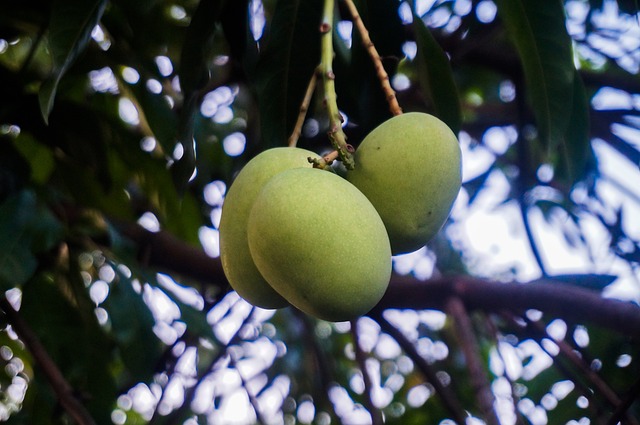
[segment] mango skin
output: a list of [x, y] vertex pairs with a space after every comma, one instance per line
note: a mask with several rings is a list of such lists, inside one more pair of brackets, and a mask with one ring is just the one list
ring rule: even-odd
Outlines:
[[460, 189], [462, 176], [460, 147], [455, 135], [444, 122], [429, 114], [413, 112], [396, 116], [382, 123], [365, 137], [355, 153], [355, 169], [348, 171], [347, 179], [366, 195], [380, 215], [387, 229], [394, 255], [415, 251], [425, 245], [441, 228], [446, 221]]
[[327, 321], [342, 321], [351, 320], [366, 313], [377, 304], [387, 289], [392, 267], [390, 246], [384, 225], [377, 212], [364, 195], [344, 179], [333, 173], [317, 169], [298, 169], [283, 171], [268, 182], [255, 201], [249, 218], [248, 233], [250, 252], [258, 269], [272, 287], [294, 306], [306, 313]]
[[255, 306], [270, 309], [282, 308], [289, 305], [287, 301], [277, 294], [264, 279], [254, 264], [250, 253], [247, 236], [247, 225], [250, 212], [254, 202], [263, 187], [272, 177], [285, 170], [298, 167], [312, 168], [307, 159], [309, 157], [320, 158], [316, 153], [303, 149], [297, 148], [281, 147], [267, 150], [252, 158], [240, 171], [228, 191], [223, 205], [219, 228], [220, 253], [223, 270], [232, 288], [244, 299]]

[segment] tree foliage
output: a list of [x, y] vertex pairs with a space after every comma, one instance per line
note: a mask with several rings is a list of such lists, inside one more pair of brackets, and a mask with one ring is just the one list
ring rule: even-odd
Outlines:
[[[28, 0], [2, 5], [0, 16], [0, 274], [2, 331], [0, 335], [0, 418], [14, 424], [340, 423], [351, 424], [487, 423], [492, 424], [640, 424], [640, 349], [639, 230], [640, 20], [637, 1], [414, 0], [340, 0], [326, 12], [320, 0], [52, 0]], [[332, 149], [326, 95], [334, 83], [346, 138], [352, 146], [393, 113], [387, 78], [403, 111], [426, 111], [440, 117], [459, 135], [464, 161], [464, 184], [448, 224], [424, 250], [394, 259], [395, 272], [386, 296], [369, 315], [351, 323], [323, 323], [290, 308], [274, 311], [253, 308], [231, 291], [218, 261], [217, 228], [225, 192], [237, 171], [258, 152], [297, 139], [297, 145], [325, 154]], [[331, 86], [319, 71], [323, 19], [331, 23], [333, 41]]]

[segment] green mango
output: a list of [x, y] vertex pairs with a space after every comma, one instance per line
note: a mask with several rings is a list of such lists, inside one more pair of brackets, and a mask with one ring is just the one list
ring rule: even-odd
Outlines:
[[373, 204], [385, 224], [391, 243], [393, 255], [415, 251], [425, 245], [441, 228], [446, 221], [460, 189], [462, 176], [460, 147], [455, 135], [444, 122], [429, 114], [413, 112], [395, 116], [382, 123], [367, 135], [355, 152], [355, 169], [347, 171], [347, 179], [359, 189]]
[[316, 153], [300, 148], [281, 147], [267, 150], [261, 153], [249, 161], [238, 174], [228, 191], [223, 205], [219, 228], [220, 253], [223, 270], [232, 288], [243, 298], [253, 305], [265, 308], [280, 308], [288, 306], [287, 302], [271, 288], [259, 272], [252, 259], [249, 249], [247, 237], [247, 224], [250, 212], [254, 202], [263, 187], [272, 177], [285, 170], [298, 167], [311, 168], [308, 157], [319, 158]]
[[327, 321], [347, 321], [363, 315], [376, 305], [384, 294], [388, 285], [392, 268], [390, 244], [383, 223], [375, 209], [361, 192], [342, 177], [324, 170], [298, 168], [282, 172], [268, 182], [255, 200], [248, 222], [248, 238], [251, 255], [258, 269], [273, 288], [294, 306], [306, 313]]

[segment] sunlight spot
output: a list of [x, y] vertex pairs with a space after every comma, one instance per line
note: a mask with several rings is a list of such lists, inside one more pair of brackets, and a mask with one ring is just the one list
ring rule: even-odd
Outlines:
[[209, 183], [205, 186], [203, 190], [203, 194], [205, 201], [208, 205], [213, 206], [218, 206], [222, 205], [226, 191], [226, 183], [220, 180], [216, 180]]
[[513, 82], [509, 80], [505, 80], [500, 83], [499, 90], [499, 96], [502, 101], [506, 103], [511, 102], [515, 100], [516, 94], [515, 86]]
[[175, 160], [179, 160], [183, 157], [184, 153], [184, 147], [181, 143], [177, 143], [174, 148], [174, 150], [172, 155]]
[[577, 326], [574, 332], [573, 336], [574, 340], [578, 346], [583, 348], [588, 346], [590, 341], [588, 332], [586, 328], [584, 326], [580, 325], [581, 326]]
[[138, 219], [137, 223], [147, 230], [152, 232], [156, 232], [160, 230], [160, 224], [157, 218], [152, 212], [146, 212]]
[[406, 75], [401, 73], [398, 73], [392, 77], [392, 84], [393, 88], [397, 91], [401, 91], [406, 90], [411, 87], [411, 81]]
[[130, 99], [124, 97], [119, 99], [118, 112], [121, 119], [126, 123], [133, 125], [139, 125], [139, 118], [138, 111], [136, 107]]
[[547, 326], [546, 331], [550, 337], [557, 341], [562, 340], [565, 338], [567, 331], [567, 327], [566, 322], [560, 319], [555, 319]]
[[169, 15], [174, 19], [180, 21], [184, 20], [187, 18], [187, 14], [185, 10], [182, 6], [176, 5], [172, 5], [169, 10]]
[[337, 31], [340, 36], [345, 42], [348, 48], [350, 48], [352, 43], [352, 37], [353, 23], [350, 21], [340, 21], [337, 25]]
[[552, 165], [548, 164], [544, 163], [546, 164], [541, 164], [536, 173], [538, 180], [543, 183], [550, 183], [554, 176], [554, 169]]
[[246, 144], [246, 138], [244, 134], [239, 132], [236, 132], [229, 135], [223, 139], [223, 148], [226, 154], [233, 157], [241, 155], [244, 152]]
[[155, 138], [150, 136], [148, 136], [141, 139], [140, 144], [141, 149], [146, 152], [153, 152], [157, 146], [157, 142]]
[[99, 324], [101, 325], [105, 325], [108, 321], [108, 314], [106, 310], [103, 308], [99, 307], [93, 310]]
[[0, 39], [0, 54], [1, 54], [5, 53], [8, 49], [9, 45], [7, 41], [4, 39]]
[[92, 30], [91, 35], [92, 38], [98, 45], [103, 51], [107, 51], [111, 45], [111, 43], [106, 36], [104, 32], [100, 26], [96, 25]]
[[207, 255], [213, 258], [216, 258], [220, 256], [219, 235], [218, 230], [202, 226], [198, 231], [198, 235], [204, 250]]
[[249, 12], [250, 16], [249, 20], [251, 32], [255, 41], [257, 41], [261, 39], [265, 27], [266, 21], [263, 4], [261, 0], [251, 0], [249, 7]]
[[585, 396], [581, 396], [577, 398], [576, 404], [577, 406], [583, 409], [586, 409], [589, 405], [589, 401]]
[[490, 0], [483, 0], [477, 5], [476, 10], [476, 14], [480, 22], [487, 24], [491, 22], [495, 19], [497, 12], [497, 8], [494, 2]]
[[105, 93], [118, 94], [119, 92], [115, 76], [110, 68], [106, 67], [98, 70], [93, 70], [89, 72], [89, 77], [90, 83], [92, 87], [96, 92]]
[[165, 77], [167, 77], [172, 74], [173, 70], [173, 66], [170, 59], [166, 56], [157, 56], [155, 59], [156, 64], [161, 75]]
[[633, 109], [633, 99], [630, 94], [622, 90], [609, 87], [601, 87], [593, 97], [591, 101], [593, 108], [597, 110], [609, 110], [622, 109], [629, 110]]
[[403, 24], [411, 24], [413, 21], [413, 15], [411, 7], [408, 2], [402, 2], [399, 8], [398, 9], [398, 13]]
[[460, 16], [465, 16], [471, 12], [473, 5], [471, 0], [459, 0], [454, 3], [453, 9], [455, 13]]
[[305, 121], [305, 122], [303, 126], [302, 133], [304, 137], [309, 138], [315, 137], [319, 132], [319, 123], [316, 119], [310, 118]]
[[127, 415], [123, 410], [119, 409], [116, 409], [112, 411], [111, 415], [111, 419], [115, 425], [121, 425], [125, 424], [127, 419]]
[[429, 388], [425, 385], [417, 385], [409, 390], [407, 393], [407, 402], [411, 407], [416, 408], [420, 407], [431, 397], [432, 393]]
[[121, 72], [122, 77], [124, 81], [130, 84], [136, 84], [140, 80], [140, 76], [138, 72], [134, 68], [128, 67], [124, 67]]
[[158, 80], [154, 79], [148, 79], [146, 83], [147, 90], [152, 93], [156, 94], [160, 94], [162, 91], [162, 85]]
[[96, 306], [104, 302], [107, 297], [109, 293], [109, 285], [105, 281], [101, 280], [96, 280], [90, 288], [89, 293], [91, 299], [96, 305]]
[[232, 121], [234, 115], [232, 109], [228, 106], [220, 106], [216, 111], [212, 118], [215, 123], [220, 124], [227, 124]]

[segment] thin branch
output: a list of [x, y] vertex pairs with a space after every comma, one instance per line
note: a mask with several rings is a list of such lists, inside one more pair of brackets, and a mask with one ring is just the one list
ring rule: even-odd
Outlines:
[[464, 424], [466, 420], [466, 413], [459, 400], [451, 388], [442, 384], [430, 364], [420, 355], [412, 342], [408, 340], [403, 333], [384, 318], [382, 314], [375, 314], [369, 316], [380, 324], [382, 330], [396, 340], [400, 346], [411, 359], [426, 379], [434, 388], [436, 393], [440, 398], [445, 408], [452, 417], [455, 422], [459, 424]]
[[362, 37], [362, 43], [372, 59], [376, 72], [377, 76], [380, 81], [382, 89], [389, 105], [390, 112], [394, 115], [398, 115], [402, 114], [402, 110], [398, 102], [394, 91], [390, 84], [389, 77], [382, 63], [380, 56], [375, 47], [353, 1], [354, 0], [343, 0], [349, 11], [352, 17], [353, 23]]
[[[209, 374], [217, 363], [224, 357], [227, 355], [227, 351], [229, 347], [238, 343], [243, 329], [252, 319], [256, 308], [254, 306], [227, 344], [223, 345], [215, 356], [211, 360], [207, 366], [200, 371], [193, 386], [192, 386], [185, 391], [183, 404], [177, 409], [170, 413], [163, 422], [169, 424], [177, 423], [183, 418], [185, 414], [191, 407], [191, 403], [196, 393], [198, 387]], [[156, 415], [157, 408], [153, 418], [149, 421], [149, 425], [154, 424], [158, 418]], [[258, 410], [256, 413], [257, 418], [260, 418]]]
[[630, 417], [627, 411], [632, 404], [637, 401], [640, 396], [640, 379], [638, 379], [629, 390], [626, 395], [624, 399], [616, 408], [614, 412], [611, 417], [607, 423], [607, 425], [615, 425], [622, 421], [624, 417], [628, 418]]
[[366, 366], [367, 355], [363, 350], [360, 344], [359, 333], [356, 319], [351, 322], [351, 330], [355, 352], [356, 360], [360, 368], [363, 378], [365, 388], [364, 389], [364, 397], [365, 407], [370, 413], [372, 420], [372, 425], [382, 425], [384, 421], [382, 413], [373, 403], [372, 396], [373, 384], [368, 370]]
[[319, 66], [312, 75], [310, 80], [302, 102], [300, 108], [296, 123], [293, 130], [291, 135], [288, 140], [288, 147], [295, 147], [300, 136], [302, 132], [302, 127], [312, 98], [316, 87], [318, 77], [318, 73], [321, 71]]
[[454, 328], [457, 335], [460, 346], [465, 357], [468, 370], [470, 374], [470, 382], [472, 387], [475, 391], [476, 398], [485, 420], [491, 425], [499, 425], [499, 421], [494, 408], [495, 398], [481, 358], [480, 349], [473, 328], [470, 318], [464, 305], [459, 297], [452, 297], [447, 304], [447, 312], [451, 315], [454, 320]]
[[[535, 332], [542, 336], [553, 340], [559, 349], [559, 354], [575, 367], [579, 370], [579, 376], [585, 379], [589, 382], [591, 389], [598, 394], [611, 405], [615, 407], [619, 406], [621, 402], [620, 398], [606, 382], [585, 362], [584, 358], [578, 355], [573, 347], [572, 347], [564, 340], [556, 340], [551, 338], [548, 334], [544, 324], [539, 321], [531, 321], [525, 317], [528, 327], [534, 329]], [[625, 419], [627, 424], [632, 425], [638, 425], [638, 421], [628, 415]], [[591, 393], [591, 391], [586, 392]]]
[[[334, 365], [330, 363], [317, 338], [313, 325], [312, 319], [304, 313], [296, 309], [292, 309], [293, 314], [298, 318], [304, 327], [304, 331], [302, 335], [304, 343], [310, 350], [313, 354], [316, 367], [318, 374], [318, 378], [320, 382], [320, 387], [322, 391], [312, 395], [315, 400], [320, 400], [325, 405], [323, 406], [332, 416], [332, 420], [339, 422], [339, 416], [335, 410], [335, 406], [331, 401], [329, 397], [329, 393], [334, 382], [333, 378], [334, 372]], [[319, 386], [314, 384], [314, 389]]]
[[73, 388], [66, 380], [62, 373], [48, 353], [37, 336], [28, 324], [13, 307], [4, 295], [0, 300], [0, 308], [5, 314], [8, 321], [12, 326], [16, 333], [32, 355], [36, 362], [40, 367], [62, 406], [69, 415], [79, 425], [95, 425], [96, 423], [80, 401], [75, 397]]
[[[513, 406], [516, 423], [516, 425], [524, 425], [523, 415], [518, 406], [520, 399], [515, 390], [515, 386], [513, 381], [507, 373], [503, 373], [503, 378], [507, 380], [509, 383], [511, 391], [511, 397], [513, 401]], [[487, 317], [486, 322], [489, 328], [489, 332], [493, 335], [495, 345], [498, 346], [500, 340], [499, 335], [499, 331], [492, 317]], [[496, 349], [496, 353], [503, 365], [508, 364], [502, 353], [500, 349]]]

